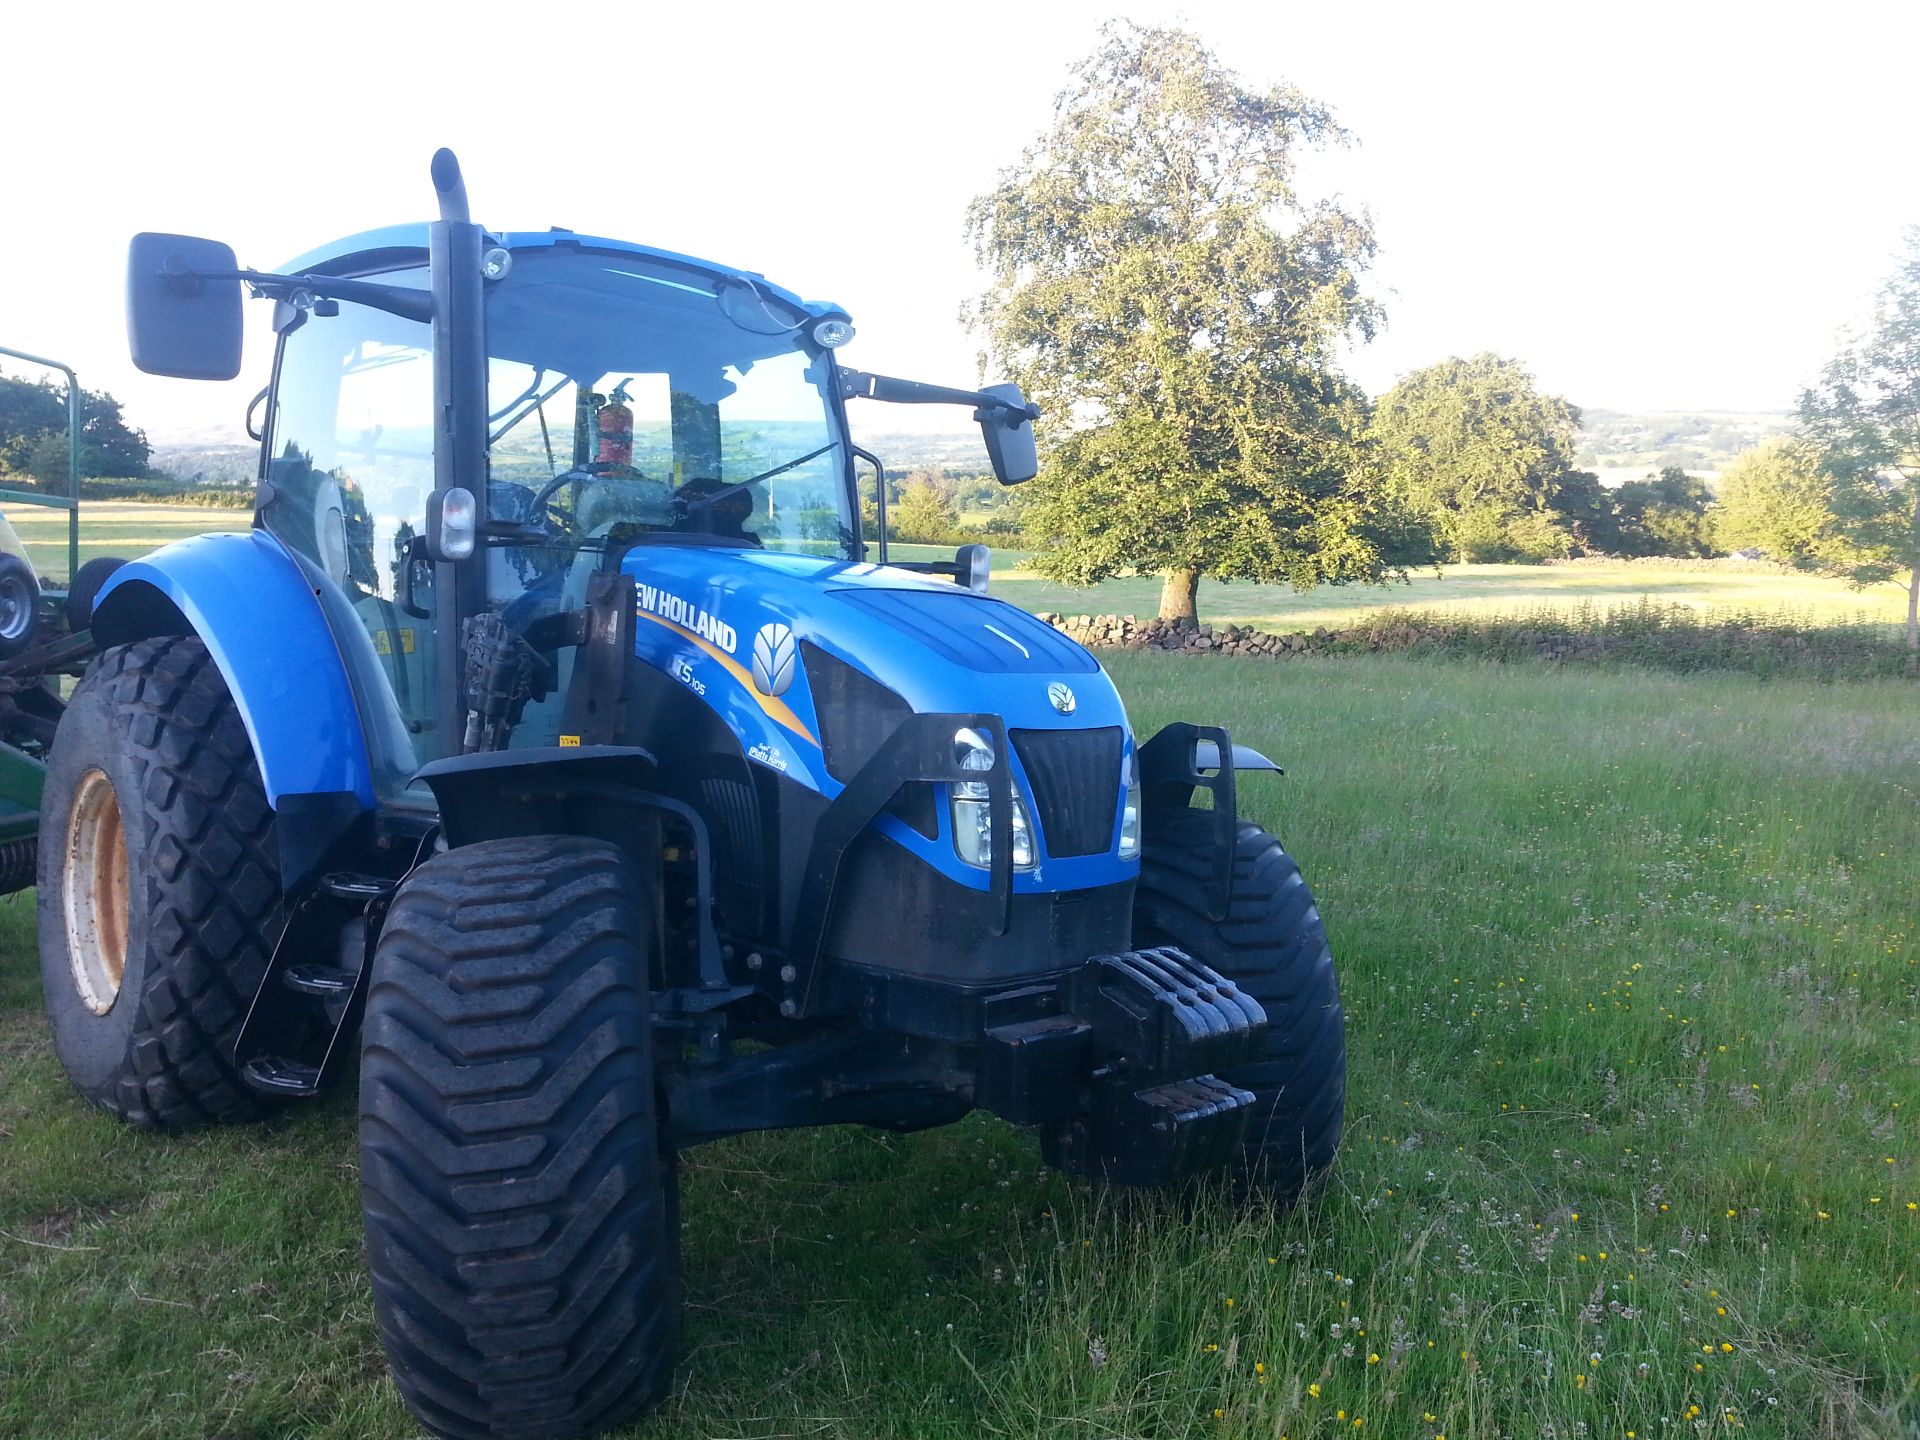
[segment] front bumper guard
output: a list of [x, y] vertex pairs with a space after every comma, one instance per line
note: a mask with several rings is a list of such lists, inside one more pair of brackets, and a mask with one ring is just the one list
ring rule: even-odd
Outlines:
[[905, 1131], [948, 1122], [976, 1106], [1039, 1131], [1046, 1160], [1062, 1170], [1124, 1184], [1162, 1184], [1227, 1164], [1244, 1138], [1254, 1096], [1218, 1075], [1258, 1056], [1267, 1024], [1262, 1006], [1241, 988], [1176, 948], [1166, 947], [1102, 955], [1047, 978], [991, 987], [970, 987], [829, 963], [825, 986], [844, 1022], [820, 1034], [714, 1064], [675, 1066], [664, 1083], [669, 1138], [680, 1147], [747, 1130], [856, 1122]]

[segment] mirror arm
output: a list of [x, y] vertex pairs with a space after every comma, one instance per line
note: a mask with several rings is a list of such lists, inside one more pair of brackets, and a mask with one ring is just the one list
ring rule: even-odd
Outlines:
[[868, 398], [890, 403], [970, 405], [976, 407], [978, 418], [985, 419], [984, 411], [995, 410], [1005, 412], [1003, 423], [1010, 428], [1039, 418], [1040, 410], [1032, 405], [1015, 405], [1003, 398], [978, 391], [964, 390], [863, 372], [842, 367], [838, 371], [843, 399]]
[[286, 300], [300, 291], [320, 298], [358, 303], [422, 323], [432, 323], [432, 298], [428, 292], [333, 276], [311, 274], [285, 275], [250, 270], [218, 271], [195, 271], [167, 268], [159, 274], [181, 294], [194, 294], [203, 281], [242, 281], [258, 295]]

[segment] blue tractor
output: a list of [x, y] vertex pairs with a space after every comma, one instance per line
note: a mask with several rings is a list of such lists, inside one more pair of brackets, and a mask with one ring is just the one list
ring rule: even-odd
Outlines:
[[178, 543], [117, 568], [91, 608], [92, 659], [48, 750], [39, 847], [39, 935], [55, 1048], [90, 1101], [143, 1127], [237, 1121], [312, 1094], [357, 1067], [365, 1233], [380, 1331], [402, 1394], [424, 1426], [444, 1437], [575, 1437], [617, 1425], [663, 1394], [673, 1362], [679, 1303], [676, 1152], [742, 1131], [846, 1123], [915, 1131], [982, 1108], [1035, 1131], [1048, 1163], [1103, 1183], [1178, 1187], [1210, 1172], [1290, 1197], [1332, 1159], [1342, 1119], [1345, 1041], [1332, 961], [1308, 888], [1276, 840], [1235, 816], [1236, 775], [1277, 768], [1212, 726], [1176, 724], [1137, 745], [1118, 695], [1092, 654], [986, 589], [986, 552], [894, 566], [861, 532], [862, 452], [847, 425], [851, 400], [970, 406], [1002, 484], [1034, 474], [1033, 411], [1011, 385], [961, 391], [856, 372], [838, 360], [849, 317], [742, 270], [568, 231], [494, 234], [471, 222], [457, 163], [443, 150], [432, 165], [441, 218], [340, 240], [272, 273], [242, 270], [224, 244], [149, 233], [131, 242], [127, 308], [135, 363], [156, 374], [227, 379], [239, 371], [243, 290], [270, 302], [277, 349], [264, 401], [255, 528]]

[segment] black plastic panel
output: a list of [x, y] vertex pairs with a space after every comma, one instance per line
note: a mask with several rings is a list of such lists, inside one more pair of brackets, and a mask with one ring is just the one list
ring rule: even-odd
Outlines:
[[802, 660], [821, 729], [825, 762], [830, 775], [844, 783], [856, 775], [913, 711], [905, 699], [889, 688], [809, 642], [801, 642]]
[[826, 951], [835, 958], [880, 969], [968, 984], [1049, 973], [1128, 946], [1131, 936], [1133, 882], [1085, 890], [1013, 895], [1011, 927], [1006, 935], [993, 935], [993, 905], [988, 893], [959, 885], [888, 839], [867, 833], [852, 846], [838, 893]]

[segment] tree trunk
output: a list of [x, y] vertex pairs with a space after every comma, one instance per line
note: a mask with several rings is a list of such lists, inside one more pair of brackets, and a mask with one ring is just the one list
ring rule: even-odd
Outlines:
[[1913, 520], [1913, 540], [1915, 548], [1910, 576], [1906, 634], [1909, 673], [1920, 675], [1920, 484], [1916, 484]]
[[1197, 592], [1200, 576], [1197, 568], [1173, 569], [1165, 573], [1158, 617], [1189, 627], [1197, 625]]
[[1910, 575], [1907, 615], [1906, 638], [1908, 654], [1908, 668], [1910, 673], [1920, 674], [1920, 560], [1916, 560]]

